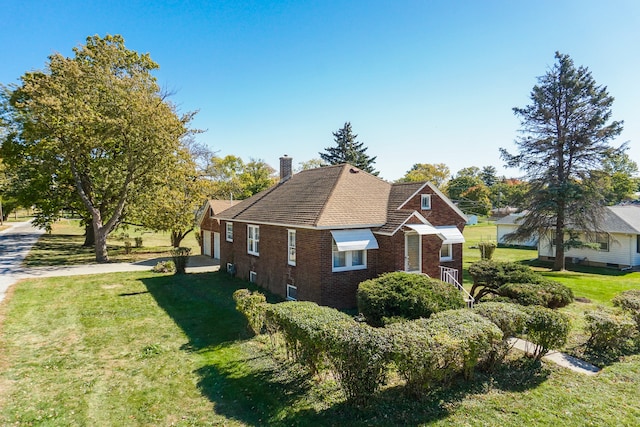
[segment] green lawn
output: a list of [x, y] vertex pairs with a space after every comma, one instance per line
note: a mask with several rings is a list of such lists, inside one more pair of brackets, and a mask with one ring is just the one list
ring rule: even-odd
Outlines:
[[[42, 235], [32, 250], [24, 260], [24, 265], [29, 267], [56, 265], [71, 265], [92, 263], [96, 261], [94, 249], [82, 247], [84, 230], [80, 225], [78, 220], [72, 220], [64, 219], [53, 224], [52, 233]], [[111, 233], [107, 240], [109, 257], [112, 262], [131, 262], [159, 256], [168, 256], [171, 249], [169, 233], [161, 233], [153, 232], [137, 227], [129, 227], [125, 229], [118, 229]], [[195, 232], [190, 232], [180, 245], [192, 248], [192, 254], [200, 254], [200, 249], [195, 237]], [[133, 247], [131, 253], [126, 253], [124, 240], [120, 237], [124, 234], [128, 234], [133, 245], [135, 237], [142, 237], [142, 248]]]
[[549, 365], [530, 372], [518, 359], [492, 377], [479, 374], [474, 382], [457, 384], [451, 390], [436, 392], [425, 401], [405, 397], [399, 384], [390, 384], [363, 409], [347, 406], [335, 382], [308, 377], [300, 369], [287, 363], [275, 363], [270, 354], [266, 339], [249, 337], [243, 318], [234, 310], [232, 291], [250, 285], [221, 273], [192, 274], [177, 276], [138, 272], [91, 276], [29, 280], [15, 286], [13, 295], [0, 306], [0, 363], [0, 425], [45, 425], [49, 426], [262, 425], [430, 425], [441, 426], [548, 425], [581, 426], [637, 425], [640, 415], [640, 356], [634, 356], [606, 368], [597, 377], [588, 377]]

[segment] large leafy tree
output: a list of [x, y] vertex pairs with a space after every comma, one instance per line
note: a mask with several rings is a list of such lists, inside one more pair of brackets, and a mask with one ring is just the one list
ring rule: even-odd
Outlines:
[[[179, 116], [172, 104], [168, 102], [151, 73], [159, 66], [146, 54], [141, 54], [127, 49], [121, 36], [96, 36], [88, 37], [85, 45], [73, 48], [74, 56], [70, 58], [57, 54], [51, 55], [43, 71], [29, 72], [22, 76], [20, 84], [12, 87], [7, 91], [7, 109], [2, 116], [7, 118], [11, 130], [2, 145], [16, 170], [42, 168], [35, 178], [45, 181], [39, 187], [57, 190], [61, 186], [68, 188], [71, 182], [78, 198], [89, 215], [95, 238], [96, 262], [108, 262], [106, 239], [109, 233], [122, 221], [126, 206], [146, 192], [157, 180], [175, 168], [178, 161], [182, 138], [189, 133], [188, 126], [193, 114]], [[34, 203], [39, 206], [47, 203], [46, 194], [35, 198]]]
[[430, 182], [440, 189], [444, 189], [450, 176], [450, 169], [443, 163], [434, 164], [420, 163], [416, 163], [406, 173], [404, 177], [398, 180], [398, 182], [417, 182], [428, 181]]
[[342, 128], [333, 133], [334, 139], [336, 145], [332, 147], [327, 147], [324, 153], [319, 153], [321, 159], [330, 165], [334, 165], [348, 163], [357, 167], [376, 176], [380, 173], [374, 169], [373, 165], [377, 157], [371, 157], [366, 153], [367, 149], [362, 142], [357, 141], [358, 135], [354, 134], [350, 122], [346, 122]]
[[509, 167], [517, 167], [525, 172], [529, 185], [526, 207], [529, 211], [513, 236], [517, 238], [528, 237], [543, 230], [553, 230], [555, 252], [554, 270], [564, 270], [565, 249], [572, 239], [565, 240], [565, 233], [574, 230], [598, 230], [605, 198], [594, 180], [594, 172], [602, 169], [604, 160], [623, 150], [624, 146], [618, 149], [613, 148], [609, 142], [622, 132], [622, 122], [611, 120], [611, 107], [614, 99], [608, 93], [606, 87], [598, 86], [587, 67], [575, 67], [573, 60], [567, 54], [555, 53], [556, 63], [540, 78], [530, 94], [531, 103], [523, 108], [514, 108], [514, 112], [521, 120], [521, 137], [516, 140], [517, 154], [512, 154], [501, 148], [501, 156]]
[[246, 164], [240, 157], [232, 155], [228, 155], [224, 157], [213, 156], [205, 174], [212, 180], [212, 190], [210, 196], [221, 199], [244, 199], [269, 188], [277, 183], [274, 169], [261, 159], [252, 159]]

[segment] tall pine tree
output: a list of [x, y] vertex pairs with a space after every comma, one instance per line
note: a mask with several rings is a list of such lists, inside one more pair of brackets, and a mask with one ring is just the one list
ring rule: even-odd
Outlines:
[[353, 134], [350, 122], [346, 122], [342, 128], [333, 133], [334, 139], [336, 146], [325, 148], [325, 153], [319, 153], [321, 159], [330, 165], [334, 165], [348, 163], [376, 176], [380, 173], [374, 169], [373, 165], [377, 157], [371, 157], [366, 154], [367, 147], [361, 142], [356, 141], [358, 135]]
[[576, 67], [568, 55], [556, 53], [557, 63], [539, 78], [530, 95], [531, 104], [523, 108], [514, 108], [514, 112], [521, 120], [521, 136], [516, 142], [519, 152], [513, 155], [501, 148], [501, 155], [509, 167], [517, 167], [524, 171], [529, 183], [525, 208], [529, 211], [512, 237], [519, 238], [529, 237], [542, 230], [552, 230], [552, 245], [555, 249], [554, 270], [561, 270], [565, 268], [564, 259], [565, 249], [571, 246], [573, 239], [565, 239], [565, 234], [573, 230], [586, 230], [592, 235], [598, 232], [603, 210], [604, 197], [599, 188], [598, 173], [603, 167], [604, 161], [617, 153], [623, 152], [626, 146], [616, 149], [608, 143], [622, 131], [622, 122], [611, 121], [611, 106], [614, 99], [608, 94], [606, 87], [598, 86], [586, 67]]

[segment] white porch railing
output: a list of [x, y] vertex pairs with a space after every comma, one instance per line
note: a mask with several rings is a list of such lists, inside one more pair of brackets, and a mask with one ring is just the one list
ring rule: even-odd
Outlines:
[[448, 267], [440, 266], [440, 280], [447, 283], [451, 284], [455, 286], [463, 293], [465, 302], [469, 308], [473, 308], [475, 300], [458, 281], [458, 270]]

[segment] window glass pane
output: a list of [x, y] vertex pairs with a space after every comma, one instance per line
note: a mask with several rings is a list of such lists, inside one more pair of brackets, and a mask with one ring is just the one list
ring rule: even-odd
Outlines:
[[334, 251], [333, 254], [333, 267], [336, 268], [341, 267], [345, 267], [346, 265], [346, 252], [342, 252]]
[[451, 245], [449, 244], [444, 244], [441, 249], [440, 256], [442, 258], [450, 258], [451, 256]]
[[364, 253], [363, 249], [358, 251], [352, 251], [352, 265], [355, 266], [359, 266], [364, 265]]
[[431, 209], [431, 196], [429, 195], [421, 195], [421, 207], [423, 210], [427, 210]]

